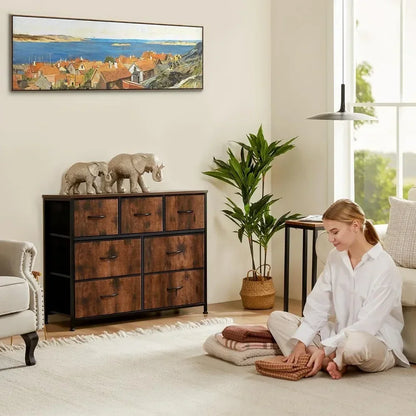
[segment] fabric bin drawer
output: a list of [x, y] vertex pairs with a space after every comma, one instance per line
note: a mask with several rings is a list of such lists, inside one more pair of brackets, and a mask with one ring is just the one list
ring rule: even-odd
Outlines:
[[132, 198], [123, 198], [121, 201], [121, 233], [125, 234], [134, 233], [155, 232], [159, 232], [163, 230], [162, 201], [162, 197], [139, 197], [135, 198], [131, 197]]
[[202, 268], [204, 265], [204, 234], [188, 234], [182, 235], [162, 237], [149, 237], [144, 239], [144, 273], [181, 270], [185, 269]]
[[107, 240], [83, 242], [79, 242], [75, 243], [75, 280], [81, 280], [95, 278], [140, 274], [141, 270], [141, 239], [124, 239], [122, 240]]
[[75, 317], [80, 318], [126, 312], [136, 311], [141, 309], [141, 280], [139, 276], [116, 278], [82, 282], [76, 282], [75, 299]]
[[104, 199], [96, 199], [74, 200], [74, 237], [88, 236], [109, 235], [114, 235], [118, 233], [118, 202], [116, 198]]
[[166, 196], [166, 230], [171, 231], [191, 229], [203, 229], [205, 225], [204, 217], [205, 215], [204, 211], [205, 207], [204, 200], [204, 195], [180, 195], [176, 196]]
[[153, 274], [145, 275], [144, 280], [144, 309], [166, 308], [171, 307], [185, 305], [198, 304], [203, 302], [204, 298], [203, 270], [189, 270], [189, 271], [158, 274]]

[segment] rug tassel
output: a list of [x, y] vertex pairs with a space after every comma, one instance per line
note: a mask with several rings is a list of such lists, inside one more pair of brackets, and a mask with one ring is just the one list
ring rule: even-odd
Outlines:
[[[38, 347], [40, 348], [48, 346], [59, 346], [71, 344], [81, 344], [94, 341], [101, 339], [108, 339], [125, 338], [134, 335], [147, 335], [159, 332], [165, 332], [183, 329], [195, 329], [204, 326], [223, 324], [228, 325], [233, 323], [233, 319], [226, 317], [224, 318], [206, 318], [200, 321], [195, 322], [191, 321], [185, 322], [179, 322], [179, 321], [172, 325], [156, 325], [150, 328], [138, 328], [128, 331], [121, 330], [117, 332], [111, 333], [106, 331], [98, 335], [93, 334], [87, 335], [78, 335], [70, 337], [52, 338], [39, 342]], [[0, 343], [0, 352], [20, 350], [25, 348], [24, 344], [10, 345]]]

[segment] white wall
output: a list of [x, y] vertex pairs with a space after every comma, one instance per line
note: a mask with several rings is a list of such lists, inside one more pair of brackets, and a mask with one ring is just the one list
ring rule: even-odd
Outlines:
[[[15, 0], [2, 0], [0, 7], [1, 58], [0, 97], [0, 173], [2, 180], [0, 215], [0, 238], [29, 240], [35, 243], [40, 252], [35, 268], [42, 271], [42, 195], [59, 193], [61, 175], [75, 161], [106, 160], [121, 152], [155, 152], [166, 165], [164, 182], [156, 185], [149, 176], [145, 180], [152, 190], [179, 190], [208, 189], [208, 302], [218, 302], [239, 298], [240, 282], [247, 268], [247, 248], [239, 244], [231, 226], [221, 213], [224, 201], [224, 188], [215, 187], [200, 171], [209, 169], [213, 155], [223, 157], [227, 140], [243, 140], [246, 133], [255, 132], [262, 123], [266, 132], [270, 135], [271, 71], [271, 57], [270, 0], [209, 0], [154, 0], [150, 2], [127, 0], [112, 2], [74, 0], [70, 2]], [[204, 91], [114, 92], [79, 92], [31, 93], [10, 91], [10, 37], [9, 14], [16, 14], [120, 20], [124, 21], [200, 25], [204, 26]]]
[[[290, 0], [272, 0], [272, 135], [274, 139], [287, 139], [297, 136], [296, 148], [277, 161], [274, 167], [272, 180], [274, 195], [283, 198], [278, 203], [277, 210], [279, 214], [290, 211], [306, 215], [323, 213], [331, 197], [330, 192], [332, 164], [329, 163], [332, 143], [332, 122], [307, 120], [308, 116], [328, 111], [333, 111], [332, 67], [332, 0]], [[292, 229], [291, 234], [291, 252], [290, 297], [300, 299], [301, 247], [301, 231]], [[273, 241], [273, 267], [277, 281], [279, 295], [283, 296], [283, 268], [284, 230]]]
[[[3, 0], [0, 4], [1, 61], [0, 94], [0, 174], [3, 179], [0, 210], [0, 238], [31, 240], [40, 248], [36, 268], [42, 270], [42, 195], [59, 193], [61, 175], [74, 161], [107, 160], [121, 152], [156, 152], [165, 164], [165, 180], [160, 184], [152, 183], [150, 177], [145, 181], [153, 190], [208, 189], [208, 302], [217, 302], [238, 299], [241, 281], [249, 265], [247, 246], [239, 243], [229, 223], [220, 211], [224, 206], [224, 194], [230, 195], [230, 188], [218, 186], [200, 173], [208, 168], [213, 156], [223, 157], [229, 140], [242, 140], [248, 132], [256, 132], [261, 123], [267, 138], [284, 139], [299, 136], [296, 149], [281, 157], [273, 168], [272, 189], [276, 196], [283, 197], [276, 209], [276, 215], [288, 210], [305, 214], [322, 212], [328, 201], [327, 171], [329, 167], [327, 137], [331, 128], [327, 123], [304, 120], [307, 116], [332, 108], [332, 96], [327, 92], [332, 74], [326, 70], [331, 59], [327, 53], [330, 37], [332, 0], [209, 0], [155, 0], [151, 2], [119, 0], [116, 5], [96, 0], [67, 2], [16, 0]], [[10, 37], [9, 14], [19, 14], [194, 25], [204, 25], [204, 91], [136, 92], [78, 92], [36, 93], [10, 92]], [[280, 295], [283, 293], [283, 231], [273, 242], [273, 271]], [[291, 296], [299, 298], [298, 284], [292, 284]]]

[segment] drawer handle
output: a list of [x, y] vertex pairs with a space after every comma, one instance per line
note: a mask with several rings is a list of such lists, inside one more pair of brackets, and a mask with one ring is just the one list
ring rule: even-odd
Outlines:
[[100, 260], [106, 261], [110, 261], [114, 260], [118, 258], [118, 255], [109, 255], [111, 256], [104, 257], [100, 257]]
[[178, 249], [179, 250], [171, 251], [166, 252], [167, 255], [173, 255], [180, 254], [184, 252], [184, 250]]
[[148, 212], [146, 213], [136, 213], [132, 214], [136, 217], [145, 216], [151, 216], [152, 214]]
[[194, 212], [194, 211], [190, 209], [188, 210], [178, 210], [177, 213], [180, 214], [190, 214]]
[[89, 215], [88, 214], [87, 219], [103, 219], [107, 217], [104, 215]]
[[167, 288], [167, 291], [170, 292], [177, 291], [183, 288], [183, 286], [180, 286], [176, 287], [171, 287]]
[[102, 299], [109, 298], [113, 298], [119, 295], [117, 294], [119, 293], [112, 293], [114, 294], [106, 295], [100, 295], [101, 300]]

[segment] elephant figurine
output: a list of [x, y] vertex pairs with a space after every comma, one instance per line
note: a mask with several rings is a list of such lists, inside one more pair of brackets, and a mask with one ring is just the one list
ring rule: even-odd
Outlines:
[[[85, 182], [86, 184], [86, 193], [89, 194], [102, 193], [102, 188], [107, 182], [111, 181], [111, 176], [108, 171], [108, 164], [105, 162], [79, 162], [72, 165], [67, 171], [64, 177], [65, 184], [62, 193], [65, 195], [69, 195], [72, 188], [73, 194], [79, 194], [79, 184]], [[101, 177], [103, 182], [99, 188], [96, 181], [98, 177]]]
[[130, 193], [140, 193], [139, 186], [144, 194], [148, 192], [148, 189], [144, 183], [142, 176], [145, 172], [151, 172], [153, 180], [159, 183], [162, 179], [161, 169], [165, 166], [162, 164], [158, 164], [157, 159], [154, 154], [146, 153], [138, 153], [134, 154], [120, 154], [111, 159], [108, 165], [108, 167], [112, 180], [105, 185], [105, 191], [111, 194], [113, 182], [117, 182], [117, 193], [123, 193], [127, 191], [122, 187], [124, 179], [130, 179]]

